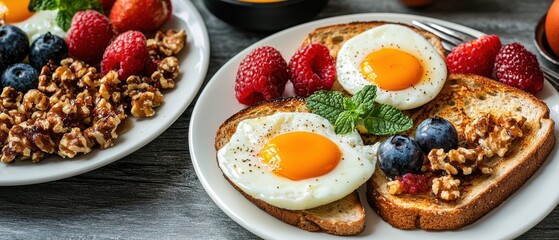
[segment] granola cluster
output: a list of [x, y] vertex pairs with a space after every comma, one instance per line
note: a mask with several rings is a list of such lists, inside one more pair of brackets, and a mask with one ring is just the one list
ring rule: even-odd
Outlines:
[[131, 76], [125, 81], [119, 81], [117, 72], [112, 71], [104, 75], [98, 73], [97, 69], [77, 60], [69, 58], [62, 60], [59, 67], [51, 63], [42, 68], [37, 89], [31, 90], [24, 94], [9, 87], [4, 88], [0, 96], [0, 142], [3, 147], [0, 162], [11, 162], [18, 158], [27, 159], [38, 162], [48, 154], [57, 154], [65, 158], [87, 153], [97, 146], [102, 149], [113, 146], [118, 135], [117, 128], [126, 119], [128, 111], [136, 118], [154, 117], [156, 107], [160, 106], [165, 101], [161, 90], [174, 88], [174, 84], [180, 73], [179, 61], [174, 55], [180, 52], [186, 41], [185, 31], [170, 30], [164, 33], [159, 31], [153, 39], [149, 39], [150, 58], [157, 59], [156, 69], [148, 76]]

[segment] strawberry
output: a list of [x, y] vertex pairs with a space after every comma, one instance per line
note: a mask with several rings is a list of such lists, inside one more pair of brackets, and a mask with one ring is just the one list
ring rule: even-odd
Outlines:
[[501, 48], [497, 55], [495, 62], [495, 74], [498, 80], [502, 82], [534, 94], [542, 90], [544, 82], [544, 77], [536, 56], [527, 50], [520, 43], [510, 43]]
[[446, 59], [448, 68], [451, 73], [468, 73], [475, 74], [487, 77], [491, 77], [496, 55], [501, 47], [501, 43], [499, 37], [496, 35], [486, 35], [479, 38], [457, 46], [449, 54]]
[[109, 18], [116, 31], [121, 33], [129, 30], [133, 30], [145, 32], [153, 31], [158, 29], [166, 23], [171, 18], [172, 12], [172, 4], [170, 0], [116, 0], [110, 12]]

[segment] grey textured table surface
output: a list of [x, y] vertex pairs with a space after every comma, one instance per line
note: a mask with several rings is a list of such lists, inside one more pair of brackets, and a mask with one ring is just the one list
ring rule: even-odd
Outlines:
[[[165, 132], [152, 142], [131, 155], [102, 168], [74, 177], [53, 182], [28, 186], [10, 187], [0, 187], [0, 239], [217, 239], [256, 239], [257, 237], [233, 221], [214, 204], [198, 180], [192, 165], [188, 148], [188, 125], [193, 105]], [[407, 13], [434, 17], [462, 24], [486, 32], [500, 35], [504, 43], [515, 41], [522, 43], [535, 52], [532, 40], [534, 25], [550, 5], [551, 0], [470, 0], [435, 0], [434, 4], [422, 9], [411, 9], [405, 7], [395, 0], [332, 0], [317, 18], [356, 13], [377, 12]], [[209, 13], [200, 0], [193, 0], [207, 24], [211, 42], [211, 57], [209, 70], [206, 79], [206, 83], [220, 67], [238, 52], [269, 34], [243, 31], [227, 25]], [[522, 235], [519, 239], [559, 239], [559, 207], [532, 229]]]

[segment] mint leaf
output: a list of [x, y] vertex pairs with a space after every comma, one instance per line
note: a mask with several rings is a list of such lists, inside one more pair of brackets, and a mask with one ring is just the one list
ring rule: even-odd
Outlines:
[[376, 104], [373, 108], [368, 115], [363, 118], [363, 123], [368, 132], [377, 135], [389, 135], [408, 130], [412, 127], [413, 123], [411, 119], [406, 115], [398, 109], [389, 105], [383, 104]]
[[376, 97], [376, 90], [377, 90], [376, 86], [372, 85], [369, 85], [364, 87], [354, 95], [351, 97], [351, 101], [356, 105], [356, 110], [360, 115], [367, 114], [373, 108], [374, 104], [374, 100]]
[[312, 112], [325, 118], [333, 124], [335, 123], [341, 113], [345, 110], [344, 106], [344, 102], [345, 96], [341, 92], [325, 91], [318, 91], [306, 98], [306, 106]]
[[74, 14], [70, 11], [64, 10], [59, 10], [58, 15], [57, 13], [56, 19], [57, 25], [67, 32], [71, 25], [72, 18]]
[[356, 121], [358, 117], [356, 113], [352, 111], [342, 111], [344, 112], [340, 113], [334, 124], [335, 129], [334, 129], [336, 134], [344, 134], [349, 133], [355, 130], [355, 121]]
[[36, 12], [42, 10], [54, 10], [58, 9], [59, 3], [59, 1], [57, 0], [31, 0], [28, 6], [28, 10], [32, 12]]
[[57, 10], [59, 11], [56, 18], [57, 25], [67, 32], [70, 27], [72, 19], [76, 12], [91, 9], [103, 13], [102, 4], [97, 0], [31, 0], [28, 7], [30, 11], [34, 12], [44, 10]]

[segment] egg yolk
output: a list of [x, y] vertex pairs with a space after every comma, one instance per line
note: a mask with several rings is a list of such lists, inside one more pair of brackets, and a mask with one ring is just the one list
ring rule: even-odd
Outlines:
[[301, 180], [321, 176], [329, 172], [336, 167], [341, 157], [341, 152], [337, 145], [327, 138], [319, 134], [308, 132], [290, 132], [276, 136], [266, 144], [260, 152], [260, 157], [263, 163], [270, 167], [274, 173], [292, 180]]
[[360, 68], [361, 74], [369, 81], [374, 83], [379, 87], [385, 90], [392, 91], [403, 90], [415, 84], [420, 81], [423, 74], [423, 68], [420, 62], [417, 58], [410, 54], [401, 50], [392, 48], [382, 48], [367, 55], [361, 63]]
[[4, 19], [6, 23], [15, 23], [23, 21], [30, 17], [33, 13], [28, 10], [28, 7], [30, 0], [0, 0], [0, 4], [5, 6], [3, 7], [7, 8], [7, 10], [4, 14]]

